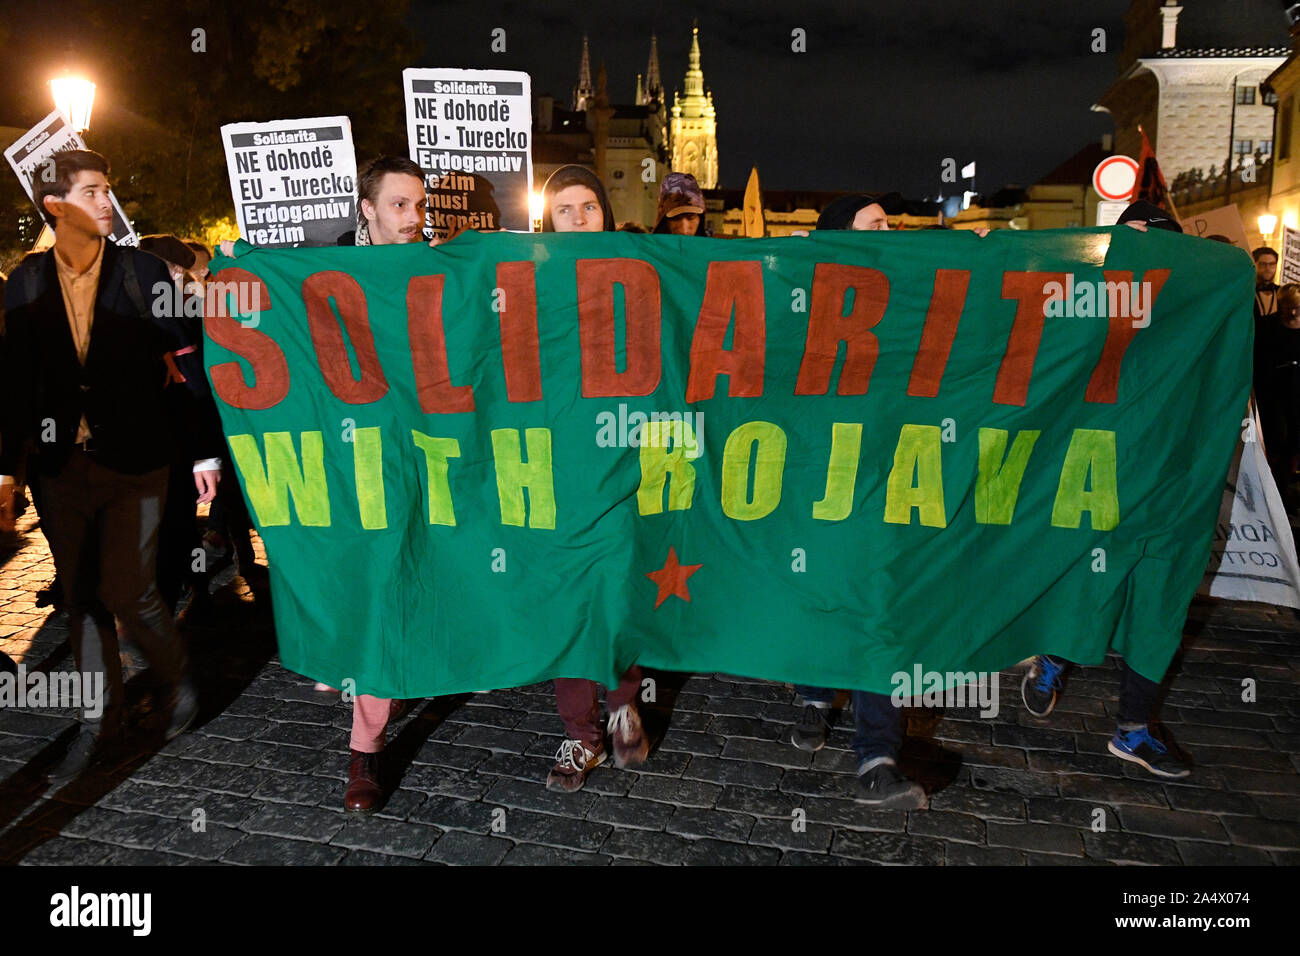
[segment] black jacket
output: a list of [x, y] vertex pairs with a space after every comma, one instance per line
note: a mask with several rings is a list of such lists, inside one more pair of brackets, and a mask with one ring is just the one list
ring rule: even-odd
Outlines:
[[[11, 275], [5, 287], [6, 330], [0, 345], [0, 474], [14, 474], [25, 444], [35, 447], [40, 473], [57, 475], [68, 461], [83, 413], [90, 428], [96, 460], [106, 467], [126, 474], [141, 474], [167, 465], [180, 450], [196, 459], [221, 456], [222, 451], [196, 416], [197, 407], [176, 388], [168, 389], [164, 354], [184, 346], [179, 324], [174, 318], [154, 316], [155, 288], [174, 285], [163, 260], [136, 249], [105, 243], [88, 352], [84, 367], [78, 360], [56, 270], [53, 250], [27, 256]], [[179, 414], [170, 406], [179, 401], [183, 406]]]

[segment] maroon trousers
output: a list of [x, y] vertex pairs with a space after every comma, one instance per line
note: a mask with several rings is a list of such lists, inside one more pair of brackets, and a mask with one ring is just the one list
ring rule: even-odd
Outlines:
[[[587, 749], [594, 751], [601, 747], [604, 734], [599, 720], [598, 683], [589, 680], [570, 678], [556, 678], [554, 684], [558, 711], [564, 722], [567, 737], [580, 740]], [[635, 664], [624, 674], [617, 687], [607, 691], [607, 709], [611, 714], [625, 705], [634, 704], [641, 684], [641, 670]]]

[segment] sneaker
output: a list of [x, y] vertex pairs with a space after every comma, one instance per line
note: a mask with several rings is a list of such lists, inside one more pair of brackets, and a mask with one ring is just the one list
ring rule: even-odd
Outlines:
[[1021, 689], [1022, 699], [1029, 713], [1038, 717], [1044, 717], [1050, 714], [1054, 707], [1061, 689], [1065, 663], [1044, 655], [1039, 655], [1033, 658], [1022, 680]]
[[608, 717], [608, 730], [612, 739], [614, 763], [619, 769], [640, 765], [646, 760], [649, 749], [649, 743], [644, 732], [637, 708], [629, 704], [619, 708]]
[[819, 751], [826, 743], [830, 729], [829, 716], [830, 707], [821, 707], [806, 702], [800, 722], [792, 729], [790, 737], [792, 744], [799, 749], [811, 752]]
[[898, 809], [905, 810], [924, 809], [928, 807], [928, 798], [921, 786], [902, 775], [892, 759], [886, 758], [879, 763], [859, 773], [856, 783], [855, 802], [882, 809]]
[[568, 792], [576, 792], [584, 786], [587, 775], [607, 757], [603, 746], [595, 751], [587, 749], [579, 740], [565, 739], [556, 753], [556, 762], [548, 775], [546, 785], [549, 790]]
[[1175, 779], [1190, 776], [1191, 769], [1162, 743], [1151, 735], [1147, 726], [1131, 731], [1118, 730], [1108, 744], [1109, 751], [1119, 758], [1136, 763], [1156, 776]]

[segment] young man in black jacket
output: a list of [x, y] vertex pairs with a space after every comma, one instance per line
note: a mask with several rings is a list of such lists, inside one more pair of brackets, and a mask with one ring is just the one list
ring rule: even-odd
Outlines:
[[[112, 223], [106, 160], [95, 152], [76, 150], [58, 153], [34, 183], [37, 206], [57, 235], [53, 249], [26, 258], [13, 273], [5, 289], [6, 332], [0, 347], [0, 531], [14, 524], [14, 470], [23, 446], [32, 445], [43, 491], [42, 523], [66, 597], [70, 640], [78, 669], [84, 674], [103, 672], [103, 700], [87, 708], [82, 728], [49, 778], [60, 785], [85, 770], [122, 731], [123, 683], [114, 616], [142, 650], [159, 677], [170, 685], [168, 739], [184, 731], [197, 716], [197, 696], [189, 679], [185, 648], [156, 586], [157, 542], [173, 445], [184, 441], [169, 421], [165, 355], [179, 344], [170, 338], [174, 324], [156, 316], [146, 297], [159, 284], [172, 285], [165, 263], [152, 255], [106, 242]], [[215, 458], [195, 462], [194, 478], [201, 502], [213, 498], [220, 470]]]

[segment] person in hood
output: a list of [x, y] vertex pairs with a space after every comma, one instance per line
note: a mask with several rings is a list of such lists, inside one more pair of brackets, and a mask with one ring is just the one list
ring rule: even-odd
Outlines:
[[[578, 678], [555, 678], [554, 685], [558, 711], [565, 725], [565, 737], [556, 754], [556, 761], [547, 778], [547, 789], [573, 793], [582, 788], [589, 773], [607, 758], [603, 731], [599, 724], [598, 684], [590, 680]], [[595, 232], [615, 230], [614, 217], [604, 188], [597, 177], [585, 168], [569, 165], [555, 171], [544, 186], [543, 232]], [[617, 767], [638, 766], [647, 758], [649, 747], [636, 704], [636, 698], [641, 685], [641, 670], [635, 664], [622, 677], [617, 687], [607, 690], [608, 731], [612, 739], [614, 762]]]
[[684, 236], [711, 236], [704, 221], [705, 207], [703, 195], [695, 177], [689, 173], [670, 172], [661, 183], [654, 233]]
[[543, 188], [542, 232], [572, 232], [615, 231], [616, 226], [613, 212], [603, 185], [593, 172], [577, 165], [566, 165], [552, 173]]

